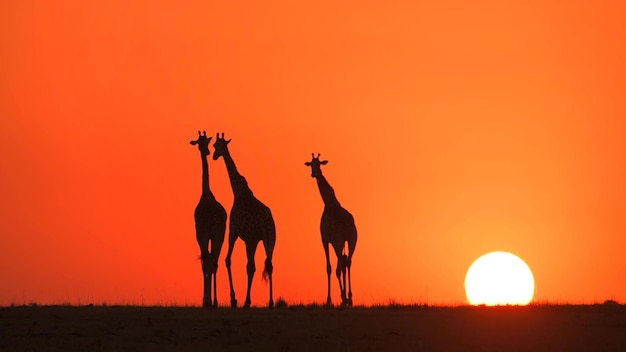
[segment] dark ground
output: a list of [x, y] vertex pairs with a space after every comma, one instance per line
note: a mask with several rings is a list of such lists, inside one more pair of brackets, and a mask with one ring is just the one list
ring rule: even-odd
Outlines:
[[521, 307], [452, 307], [397, 306], [347, 309], [299, 306], [270, 310], [258, 308], [248, 310], [224, 308], [213, 310], [183, 307], [86, 306], [25, 306], [0, 308], [0, 351], [265, 351], [545, 351], [626, 351], [626, 305], [541, 305]]

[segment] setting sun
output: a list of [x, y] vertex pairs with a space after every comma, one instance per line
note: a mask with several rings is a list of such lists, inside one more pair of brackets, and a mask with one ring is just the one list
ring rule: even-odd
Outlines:
[[501, 305], [526, 305], [532, 300], [534, 292], [534, 280], [532, 272], [526, 263], [518, 257], [508, 252], [491, 252], [480, 257], [470, 266], [467, 272], [465, 280], [465, 286], [467, 298], [470, 304], [475, 305], [479, 305], [484, 304], [488, 306]]

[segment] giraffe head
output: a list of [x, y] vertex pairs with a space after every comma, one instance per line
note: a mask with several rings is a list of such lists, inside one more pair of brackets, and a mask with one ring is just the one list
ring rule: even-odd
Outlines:
[[320, 154], [318, 153], [317, 158], [312, 152], [312, 160], [309, 162], [305, 162], [305, 166], [310, 166], [312, 170], [311, 177], [315, 178], [321, 176], [322, 174], [321, 169], [321, 165], [325, 165], [329, 162], [326, 160], [319, 161]]
[[198, 148], [201, 153], [202, 156], [207, 156], [210, 154], [208, 146], [209, 146], [209, 142], [211, 141], [212, 137], [207, 137], [206, 134], [206, 130], [205, 132], [204, 130], [202, 135], [200, 131], [198, 131], [198, 138], [199, 139], [190, 141], [191, 146], [192, 145], [198, 145]]
[[216, 133], [216, 141], [215, 141], [213, 146], [215, 150], [214, 154], [213, 155], [213, 160], [216, 160], [221, 156], [228, 152], [227, 147], [228, 144], [230, 143], [231, 139], [227, 140], [224, 139], [224, 133], [222, 133], [220, 138], [219, 133]]

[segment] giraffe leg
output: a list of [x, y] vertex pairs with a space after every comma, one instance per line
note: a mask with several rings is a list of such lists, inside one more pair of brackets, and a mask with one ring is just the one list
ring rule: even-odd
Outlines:
[[237, 237], [231, 233], [229, 236], [229, 246], [225, 261], [227, 269], [230, 287], [230, 291], [231, 305], [232, 309], [237, 307], [237, 302], [233, 285], [232, 275], [231, 268], [231, 258], [234, 247], [235, 241]]
[[249, 243], [251, 244], [246, 243], [247, 263], [247, 267], [248, 283], [247, 290], [246, 299], [244, 303], [244, 308], [249, 308], [251, 304], [251, 287], [254, 274], [256, 270], [255, 265], [254, 258], [258, 242], [254, 243]]
[[332, 270], [329, 258], [329, 252], [328, 243], [324, 243], [324, 247], [326, 259], [327, 284], [328, 289], [327, 292], [327, 300], [326, 304], [327, 306], [331, 306], [332, 305], [331, 296], [331, 278], [330, 280], [331, 274], [331, 270]]
[[351, 306], [352, 306], [352, 299], [351, 280], [351, 260], [349, 256], [348, 258], [347, 264], [348, 284], [348, 305]]
[[212, 266], [211, 274], [213, 281], [213, 298], [212, 307], [217, 308], [218, 307], [217, 292], [217, 271], [219, 266], [218, 261], [221, 248], [223, 241], [223, 237], [222, 240], [218, 240], [212, 239], [211, 242]]
[[207, 274], [203, 273], [204, 288], [203, 301], [203, 308], [209, 308], [211, 304], [211, 296], [210, 298], [211, 285], [210, 274]]
[[213, 308], [217, 308], [218, 306], [217, 301], [217, 297], [216, 278], [216, 273], [214, 273], [212, 274], [213, 284], [213, 299], [212, 306]]
[[268, 306], [269, 310], [274, 308], [273, 293], [273, 289], [272, 276], [273, 268], [272, 259], [270, 258], [266, 258], [265, 263], [265, 267], [264, 271], [268, 277], [269, 285], [269, 297]]
[[357, 241], [357, 237], [356, 228], [355, 228], [351, 239], [348, 240], [348, 253], [346, 265], [347, 265], [348, 279], [348, 302], [351, 307], [353, 303], [352, 299], [351, 280], [351, 269], [352, 257], [353, 257], [356, 246]]
[[214, 265], [212, 274], [213, 280], [213, 307], [216, 308], [218, 307], [217, 292], [217, 271], [218, 265], [217, 258], [214, 258]]
[[210, 255], [207, 251], [201, 254], [201, 265], [203, 277], [203, 302], [202, 304], [203, 308], [209, 308], [211, 301], [211, 297], [210, 265], [209, 263], [210, 259]]
[[205, 294], [205, 298], [204, 307], [208, 308], [212, 308], [216, 307], [216, 304], [214, 306], [212, 299], [211, 291], [212, 281], [213, 279], [213, 289], [215, 293], [212, 298], [215, 298], [215, 303], [216, 303], [216, 284], [215, 280], [216, 274], [216, 268], [217, 266], [216, 259], [213, 253], [209, 253], [207, 261], [208, 264], [207, 273], [205, 276], [205, 281], [207, 285]]
[[270, 240], [263, 242], [266, 254], [266, 258], [265, 263], [263, 275], [264, 279], [269, 280], [269, 297], [268, 308], [272, 310], [274, 306], [273, 295], [273, 286], [272, 279], [273, 269], [272, 258], [273, 254], [274, 242]]
[[[337, 260], [336, 274], [340, 289], [341, 293], [342, 306], [344, 306], [346, 302], [346, 298], [345, 275], [345, 262], [343, 259], [343, 248], [338, 246], [333, 245], [335, 252]], [[343, 275], [343, 280], [342, 278]]]
[[345, 297], [345, 289], [344, 285], [342, 281], [342, 271], [343, 273], [341, 255], [336, 256], [338, 257], [337, 261], [336, 274], [338, 281], [341, 293], [342, 306], [345, 305], [346, 298]]
[[347, 274], [346, 276], [347, 267], [346, 263], [347, 261], [347, 257], [346, 255], [342, 255], [342, 269], [343, 289], [343, 293], [344, 305], [348, 305], [349, 307], [349, 302], [347, 296]]

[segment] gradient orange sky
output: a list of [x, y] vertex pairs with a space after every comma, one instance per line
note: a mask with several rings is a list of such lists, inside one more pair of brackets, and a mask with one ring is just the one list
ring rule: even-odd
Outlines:
[[[359, 236], [352, 273], [355, 304], [398, 302], [465, 304], [464, 277], [469, 265], [482, 254], [497, 250], [514, 252], [530, 265], [536, 280], [535, 301], [582, 303], [626, 299], [626, 151], [626, 5], [620, 1], [535, 1], [506, 4], [501, 1], [247, 1], [245, 6], [226, 2], [189, 2], [147, 1], [4, 1], [0, 3], [0, 147], [2, 170], [0, 174], [0, 305], [30, 303], [62, 303], [201, 304], [202, 279], [192, 215], [201, 191], [201, 167], [197, 148], [188, 145], [200, 129], [227, 133], [233, 158], [257, 197], [271, 208], [278, 229], [274, 260], [274, 295], [292, 302], [325, 302], [326, 272], [318, 225], [323, 206], [315, 181], [304, 163], [313, 151], [329, 161], [323, 170], [343, 206], [355, 215]], [[222, 159], [209, 162], [212, 190], [228, 211], [232, 204], [232, 193]], [[232, 266], [239, 301], [245, 298], [245, 258], [243, 242], [237, 242]], [[228, 280], [223, 260], [228, 244], [224, 243], [218, 274], [218, 298], [221, 305], [228, 305]], [[253, 286], [253, 305], [267, 304], [267, 288], [257, 272]], [[333, 300], [338, 303], [339, 291], [333, 276]], [[258, 247], [257, 268], [266, 254]]]

